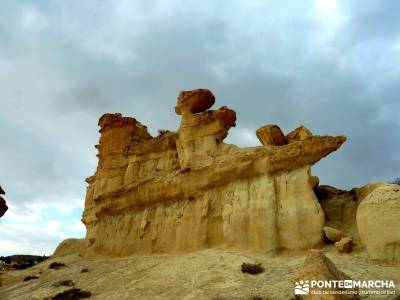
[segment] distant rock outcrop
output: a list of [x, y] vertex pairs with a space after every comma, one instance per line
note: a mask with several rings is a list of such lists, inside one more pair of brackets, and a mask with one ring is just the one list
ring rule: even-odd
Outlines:
[[216, 100], [208, 89], [181, 92], [175, 110], [182, 118], [178, 132], [166, 131], [154, 138], [148, 133], [147, 128], [134, 118], [124, 117], [120, 114], [106, 114], [99, 119], [100, 141], [97, 146], [99, 162], [96, 173], [87, 179], [88, 186], [83, 217], [87, 230], [85, 245], [87, 255], [101, 254], [111, 256], [118, 256], [136, 253], [167, 253], [184, 252], [214, 247], [232, 249], [242, 249], [265, 252], [273, 252], [278, 249], [292, 250], [309, 248], [321, 242], [323, 236], [324, 214], [313, 190], [318, 180], [310, 175], [310, 167], [322, 158], [340, 147], [346, 141], [346, 137], [316, 136], [302, 126], [285, 137], [277, 125], [267, 125], [256, 131], [263, 146], [244, 148], [222, 143], [231, 127], [235, 126], [236, 113], [225, 106], [215, 110], [209, 110]]
[[8, 209], [8, 205], [7, 207], [6, 202], [0, 195], [0, 217], [2, 217]]
[[[7, 207], [6, 202], [4, 198], [0, 196], [0, 217], [2, 217], [6, 212], [8, 209], [8, 205]], [[5, 193], [0, 186], [0, 194], [4, 195]]]
[[[7, 207], [6, 202], [4, 198], [0, 196], [0, 218], [5, 214], [8, 209], [8, 205]], [[5, 195], [5, 193], [1, 186], [0, 187], [0, 195]]]

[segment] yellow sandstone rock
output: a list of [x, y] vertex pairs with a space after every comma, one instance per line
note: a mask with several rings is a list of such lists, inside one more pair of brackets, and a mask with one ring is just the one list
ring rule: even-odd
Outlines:
[[301, 141], [306, 139], [312, 136], [312, 132], [302, 125], [301, 126], [295, 129], [291, 132], [287, 134], [286, 138], [289, 143], [297, 141]]
[[266, 146], [270, 145], [275, 146], [280, 146], [284, 145], [288, 143], [285, 136], [279, 127], [280, 126], [274, 125], [267, 125], [260, 128], [256, 131], [256, 134], [262, 145]]
[[310, 248], [321, 242], [323, 235], [324, 214], [313, 190], [316, 183], [310, 173], [311, 166], [325, 156], [339, 148], [347, 139], [343, 136], [313, 136], [304, 128], [286, 144], [270, 146], [270, 142], [258, 147], [242, 148], [222, 143], [231, 127], [235, 126], [236, 113], [225, 106], [216, 110], [209, 110], [216, 100], [209, 90], [202, 89], [180, 93], [175, 110], [182, 118], [178, 132], [166, 131], [154, 138], [147, 131], [146, 127], [135, 119], [115, 114], [106, 114], [99, 119], [100, 141], [97, 147], [99, 162], [95, 174], [87, 179], [88, 184], [84, 211], [82, 219], [87, 229], [85, 245], [87, 255], [121, 256], [136, 253], [170, 253], [185, 252], [208, 248], [239, 249], [268, 253], [281, 249], [293, 250]]
[[371, 259], [385, 261], [391, 263], [400, 263], [400, 186], [395, 184], [381, 184], [370, 192], [362, 201], [358, 207], [357, 214], [357, 226], [361, 241], [366, 247], [368, 254]]
[[335, 246], [338, 251], [340, 252], [347, 253], [351, 252], [353, 248], [353, 242], [352, 238], [348, 237], [343, 237], [337, 242], [335, 242]]
[[345, 235], [344, 233], [339, 230], [332, 227], [326, 226], [323, 228], [326, 238], [333, 242], [337, 242], [341, 240]]
[[78, 254], [83, 255], [84, 253], [85, 243], [84, 239], [80, 239], [71, 238], [67, 239], [66, 239], [59, 244], [55, 251], [53, 255], [53, 257], [59, 257], [68, 255], [73, 254]]

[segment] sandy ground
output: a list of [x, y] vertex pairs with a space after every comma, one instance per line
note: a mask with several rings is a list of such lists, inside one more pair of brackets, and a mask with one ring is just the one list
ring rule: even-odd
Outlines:
[[[305, 253], [295, 255], [283, 254], [273, 257], [260, 254], [215, 250], [206, 250], [188, 254], [178, 255], [133, 256], [115, 259], [85, 260], [75, 254], [58, 258], [52, 258], [30, 269], [21, 271], [9, 271], [2, 274], [3, 284], [0, 288], [0, 299], [44, 299], [64, 290], [69, 287], [53, 287], [56, 282], [69, 279], [74, 281], [76, 287], [90, 291], [92, 295], [91, 299], [170, 299], [195, 300], [262, 299], [294, 299], [294, 285], [292, 279], [296, 270], [303, 264]], [[351, 254], [339, 254], [331, 245], [323, 249], [337, 267], [355, 280], [395, 280], [397, 290], [395, 295], [400, 295], [400, 266], [393, 266], [369, 261], [365, 252], [361, 250], [356, 250]], [[243, 274], [240, 267], [243, 262], [262, 263], [265, 268], [265, 272], [258, 275]], [[54, 261], [66, 263], [66, 267], [58, 270], [48, 269], [49, 264]], [[366, 296], [365, 299], [394, 299], [394, 296]], [[40, 278], [25, 282], [22, 280], [29, 275], [35, 275]], [[89, 272], [81, 273], [82, 268], [88, 268]]]

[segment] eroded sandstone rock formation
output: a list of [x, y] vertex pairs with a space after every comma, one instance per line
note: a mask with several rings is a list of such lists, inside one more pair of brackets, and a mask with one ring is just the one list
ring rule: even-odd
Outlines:
[[381, 182], [377, 182], [368, 184], [359, 188], [354, 188], [349, 191], [342, 190], [329, 186], [319, 186], [314, 189], [325, 215], [325, 224], [328, 226], [324, 227], [326, 239], [337, 243], [342, 240], [340, 244], [335, 244], [339, 250], [352, 247], [353, 241], [360, 246], [365, 247], [369, 257], [374, 260], [383, 261], [396, 264], [400, 263], [400, 186], [396, 184], [389, 184]]
[[357, 226], [361, 241], [366, 247], [369, 257], [372, 259], [384, 261], [391, 263], [400, 263], [400, 186], [396, 184], [375, 185], [375, 187], [365, 198], [360, 204], [357, 211]]
[[99, 119], [100, 141], [97, 147], [99, 162], [95, 174], [87, 179], [88, 185], [83, 220], [87, 229], [86, 241], [87, 255], [98, 254], [116, 256], [138, 253], [170, 253], [191, 251], [210, 247], [232, 249], [242, 249], [264, 252], [273, 252], [278, 249], [300, 249], [309, 248], [321, 242], [323, 236], [324, 214], [313, 190], [318, 181], [310, 175], [310, 167], [325, 156], [339, 148], [346, 139], [344, 136], [316, 136], [302, 126], [285, 136], [277, 125], [262, 127], [256, 132], [263, 146], [240, 148], [223, 142], [230, 128], [235, 126], [236, 116], [234, 111], [224, 106], [216, 110], [209, 110], [216, 100], [209, 90], [200, 89], [180, 93], [175, 111], [182, 117], [178, 132], [163, 131], [158, 137], [152, 137], [145, 126], [135, 119], [117, 114], [106, 114]]

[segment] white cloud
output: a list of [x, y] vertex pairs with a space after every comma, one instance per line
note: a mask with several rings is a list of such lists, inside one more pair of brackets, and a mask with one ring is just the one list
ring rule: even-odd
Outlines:
[[[322, 182], [346, 188], [373, 180], [394, 180], [400, 167], [398, 157], [400, 142], [389, 133], [399, 131], [398, 112], [399, 37], [395, 28], [399, 27], [399, 2], [319, 0], [311, 1], [233, 1], [228, 3], [216, 1], [193, 2], [171, 1], [151, 1], [138, 2], [128, 1], [44, 1], [28, 5], [18, 1], [4, 2], [0, 22], [0, 136], [1, 144], [0, 167], [0, 184], [5, 188], [10, 209], [0, 221], [0, 251], [9, 253], [34, 251], [40, 253], [41, 247], [50, 253], [63, 236], [83, 236], [84, 232], [79, 220], [83, 207], [85, 187], [84, 178], [93, 174], [97, 163], [93, 145], [98, 142], [97, 119], [104, 112], [118, 112], [136, 117], [154, 132], [158, 129], [176, 129], [180, 121], [172, 109], [180, 90], [201, 87], [211, 88], [217, 98], [216, 106], [226, 105], [237, 111], [238, 127], [232, 128], [226, 141], [243, 146], [260, 145], [254, 131], [263, 124], [276, 123], [286, 132], [303, 123], [315, 133], [348, 135], [349, 139], [340, 151], [323, 160], [316, 167]], [[366, 132], [374, 139], [365, 139]]]
[[65, 203], [54, 203], [37, 200], [31, 203], [16, 204], [12, 202], [8, 201], [9, 209], [0, 221], [0, 255], [7, 255], [19, 253], [33, 253], [39, 255], [52, 253], [57, 245], [64, 239], [71, 237], [82, 238], [85, 233], [85, 228], [80, 219], [83, 203], [76, 198], [68, 204], [68, 199], [58, 198]]
[[249, 128], [235, 128], [231, 129], [230, 134], [226, 140], [224, 141], [227, 143], [231, 143], [237, 145], [241, 147], [250, 147], [257, 146], [261, 145], [261, 144], [257, 137], [255, 133], [255, 128], [254, 130]]
[[33, 6], [26, 6], [23, 11], [21, 22], [21, 25], [23, 29], [31, 31], [40, 31], [44, 29], [48, 24], [48, 22], [46, 18], [40, 11], [37, 7]]

